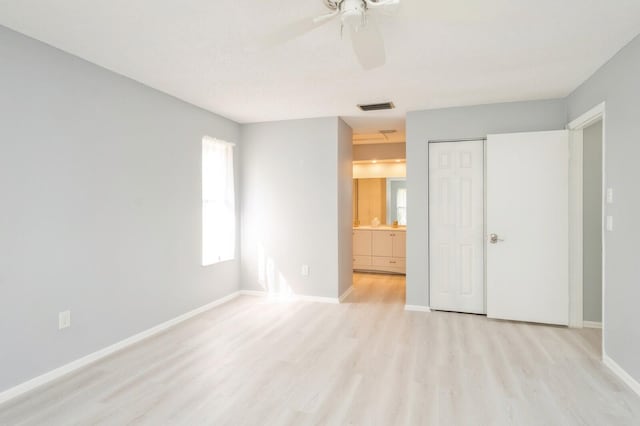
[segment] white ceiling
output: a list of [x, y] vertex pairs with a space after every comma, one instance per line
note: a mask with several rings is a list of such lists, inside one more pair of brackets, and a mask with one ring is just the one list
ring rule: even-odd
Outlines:
[[[391, 128], [402, 130], [406, 111], [464, 105], [564, 97], [640, 32], [640, 0], [402, 0], [402, 12], [380, 22], [387, 49], [387, 65], [367, 73], [361, 69], [352, 53], [350, 42], [339, 38], [339, 22], [333, 22], [291, 42], [269, 50], [255, 51], [255, 47], [264, 36], [301, 17], [319, 15], [327, 11], [320, 0], [0, 0], [0, 24], [11, 28], [196, 105], [239, 122], [249, 122], [339, 115], [345, 117], [356, 132], [366, 133]], [[398, 108], [390, 112], [367, 114], [357, 111], [355, 104], [392, 100]], [[429, 13], [416, 13], [415, 2], [429, 3]], [[449, 7], [457, 1], [458, 11]]]

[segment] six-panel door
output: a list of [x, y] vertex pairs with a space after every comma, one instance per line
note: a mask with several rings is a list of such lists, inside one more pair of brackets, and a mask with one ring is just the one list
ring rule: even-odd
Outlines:
[[433, 309], [481, 314], [485, 312], [484, 283], [484, 144], [482, 140], [471, 141], [429, 144], [429, 223], [430, 245], [430, 304]]

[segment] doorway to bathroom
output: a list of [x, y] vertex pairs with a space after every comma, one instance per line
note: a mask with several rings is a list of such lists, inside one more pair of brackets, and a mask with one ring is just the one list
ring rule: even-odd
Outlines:
[[405, 142], [403, 135], [396, 135], [397, 140], [390, 142], [388, 134], [384, 140], [377, 140], [372, 136], [354, 135], [353, 156], [353, 269], [354, 273], [353, 288], [358, 294], [357, 300], [388, 302], [395, 300], [404, 305], [406, 281], [407, 198]]

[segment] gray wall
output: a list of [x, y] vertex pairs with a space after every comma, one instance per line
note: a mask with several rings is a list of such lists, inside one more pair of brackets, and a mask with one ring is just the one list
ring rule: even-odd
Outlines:
[[604, 244], [606, 251], [604, 325], [606, 353], [633, 377], [640, 382], [640, 328], [638, 324], [638, 301], [640, 297], [640, 269], [638, 265], [637, 243], [640, 239], [640, 228], [637, 221], [640, 216], [640, 200], [637, 183], [640, 179], [640, 169], [637, 162], [640, 157], [640, 102], [638, 98], [640, 91], [640, 36], [636, 38], [622, 50], [571, 95], [568, 100], [569, 119], [574, 119], [600, 103], [606, 100], [605, 137], [605, 184], [615, 190], [615, 203], [606, 207], [606, 213], [614, 217], [614, 231], [606, 233]]
[[[3, 199], [0, 226], [0, 386], [1, 391], [238, 290], [239, 261], [233, 261], [204, 268], [201, 264], [201, 137], [207, 135], [237, 142], [240, 128], [236, 124], [11, 31], [0, 26], [0, 193]], [[72, 328], [57, 331], [58, 311], [72, 310]]]
[[602, 167], [602, 121], [600, 121], [584, 130], [583, 147], [583, 243], [583, 318], [587, 321], [600, 322], [602, 309]]
[[[338, 296], [338, 246], [338, 132], [339, 118], [325, 118], [250, 124], [242, 126], [243, 147], [241, 156], [242, 206], [242, 288], [253, 290], [266, 290], [276, 293], [290, 291], [296, 294], [334, 298]], [[310, 276], [301, 276], [302, 264], [310, 265]]]
[[402, 159], [406, 158], [406, 143], [387, 143], [385, 144], [361, 144], [353, 145], [353, 160], [356, 161], [379, 160], [398, 159]]
[[338, 125], [338, 179], [337, 183], [338, 187], [338, 234], [339, 288], [339, 294], [341, 295], [351, 287], [353, 282], [353, 253], [352, 246], [353, 224], [352, 220], [353, 200], [353, 178], [352, 129], [340, 118]]
[[566, 128], [566, 100], [538, 101], [488, 105], [410, 112], [407, 117], [407, 193], [408, 197], [407, 260], [407, 276], [406, 303], [410, 305], [428, 306], [428, 202], [428, 147], [426, 143], [430, 140], [484, 137], [489, 134], [499, 133], [556, 130]]

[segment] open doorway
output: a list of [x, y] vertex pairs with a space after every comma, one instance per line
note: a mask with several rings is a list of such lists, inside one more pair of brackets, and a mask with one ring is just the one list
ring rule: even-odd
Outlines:
[[603, 190], [602, 159], [603, 124], [600, 120], [584, 129], [583, 134], [583, 326], [593, 328], [602, 328], [602, 254], [603, 250], [602, 231]]
[[347, 301], [374, 303], [395, 303], [404, 306], [406, 282], [406, 242], [407, 224], [406, 149], [403, 132], [394, 132], [386, 131], [369, 135], [354, 135], [353, 158], [353, 269], [353, 293]]
[[613, 219], [606, 215], [606, 206], [614, 202], [613, 189], [606, 187], [605, 172], [606, 141], [605, 134], [606, 119], [605, 114], [605, 104], [602, 103], [567, 125], [571, 133], [571, 172], [572, 186], [575, 190], [571, 198], [571, 218], [574, 226], [571, 232], [571, 327], [583, 328], [605, 358], [605, 351], [603, 326], [605, 321], [605, 260], [606, 254], [605, 233], [613, 228]]

